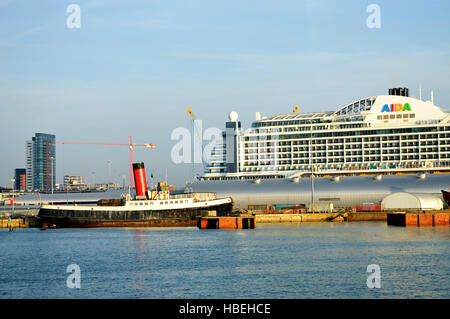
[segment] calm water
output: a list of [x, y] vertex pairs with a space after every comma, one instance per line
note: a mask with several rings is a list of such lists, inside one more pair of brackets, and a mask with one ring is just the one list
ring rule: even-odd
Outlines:
[[[60, 229], [41, 231], [37, 229], [21, 229], [11, 232], [0, 230], [1, 253], [0, 260], [0, 298], [373, 298], [450, 298], [450, 227], [434, 228], [405, 228], [389, 226], [382, 222], [346, 223], [260, 224], [253, 230], [199, 230], [195, 228], [157, 228], [147, 229], [125, 228], [90, 229]], [[79, 264], [81, 271], [81, 289], [69, 289], [66, 285], [67, 276], [66, 267], [70, 264]], [[369, 289], [365, 283], [369, 275], [366, 271], [369, 264], [378, 264], [381, 268], [381, 289]]]

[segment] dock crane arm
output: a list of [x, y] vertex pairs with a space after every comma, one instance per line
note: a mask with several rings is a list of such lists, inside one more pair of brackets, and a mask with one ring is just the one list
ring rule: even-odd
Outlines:
[[132, 167], [133, 161], [133, 147], [138, 146], [144, 146], [148, 148], [154, 148], [157, 146], [156, 145], [152, 143], [148, 143], [138, 144], [132, 142], [132, 136], [129, 136], [130, 140], [130, 143], [116, 143], [94, 142], [88, 142], [68, 141], [70, 142], [64, 141], [57, 141], [54, 143], [63, 144], [68, 144], [89, 145], [95, 145], [116, 146], [128, 146], [130, 150], [130, 187], [131, 187], [133, 179], [133, 171]]

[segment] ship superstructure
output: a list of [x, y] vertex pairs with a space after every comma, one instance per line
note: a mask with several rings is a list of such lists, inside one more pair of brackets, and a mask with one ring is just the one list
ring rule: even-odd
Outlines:
[[277, 178], [295, 178], [304, 175], [347, 175], [424, 173], [450, 173], [450, 113], [434, 104], [433, 96], [429, 102], [410, 97], [408, 88], [389, 89], [389, 95], [381, 95], [360, 99], [342, 107], [336, 111], [325, 112], [297, 113], [261, 117], [258, 112], [250, 129], [243, 130], [236, 112], [231, 112], [223, 136], [223, 140], [213, 151], [210, 162], [201, 180], [223, 180]]

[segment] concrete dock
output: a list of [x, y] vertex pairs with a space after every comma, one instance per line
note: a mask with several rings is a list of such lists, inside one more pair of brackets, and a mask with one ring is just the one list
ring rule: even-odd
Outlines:
[[23, 218], [17, 218], [13, 219], [9, 222], [8, 219], [0, 219], [0, 229], [7, 229], [14, 228], [12, 229], [21, 228], [26, 228], [41, 227], [39, 220], [40, 219], [34, 218], [25, 217]]
[[387, 212], [346, 212], [324, 213], [299, 213], [295, 214], [283, 213], [284, 214], [276, 213], [267, 213], [259, 214], [255, 211], [255, 219], [257, 223], [278, 223], [301, 222], [342, 222], [365, 221], [387, 221]]

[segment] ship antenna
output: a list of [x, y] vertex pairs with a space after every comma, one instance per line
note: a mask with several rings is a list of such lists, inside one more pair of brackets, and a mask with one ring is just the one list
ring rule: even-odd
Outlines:
[[422, 100], [422, 88], [420, 83], [419, 86], [419, 99]]

